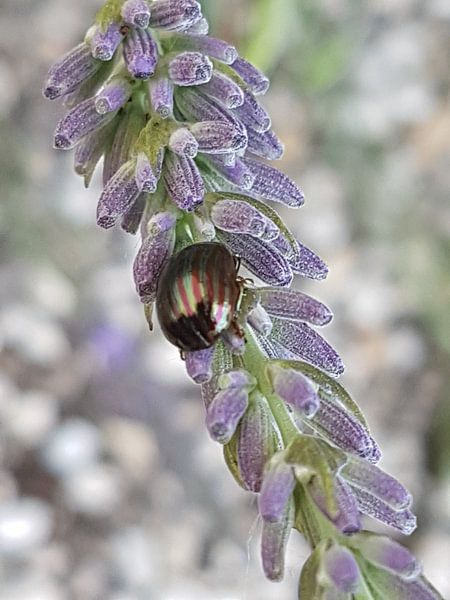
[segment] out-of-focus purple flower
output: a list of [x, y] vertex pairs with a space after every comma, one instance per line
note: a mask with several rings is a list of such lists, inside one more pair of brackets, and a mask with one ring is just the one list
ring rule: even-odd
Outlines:
[[100, 27], [96, 27], [89, 39], [88, 42], [91, 48], [92, 56], [97, 59], [103, 61], [107, 61], [111, 60], [123, 37], [121, 32], [120, 25], [114, 22], [109, 24], [104, 30]]
[[237, 442], [237, 456], [240, 475], [243, 483], [248, 491], [259, 492], [261, 488], [265, 466], [270, 458], [280, 449], [281, 441], [272, 414], [267, 405], [266, 399], [259, 393], [252, 392], [251, 401], [247, 410], [240, 423]]
[[130, 74], [137, 79], [146, 79], [154, 74], [158, 60], [158, 50], [157, 45], [149, 30], [137, 29], [131, 29], [125, 40], [123, 51], [125, 63]]
[[334, 524], [338, 530], [347, 535], [360, 531], [361, 527], [358, 505], [350, 488], [339, 476], [334, 479], [334, 498], [336, 505], [337, 513], [331, 514], [328, 508], [325, 493], [320, 483], [317, 478], [313, 478], [309, 484], [308, 489], [315, 503], [318, 507]]
[[139, 28], [145, 29], [149, 26], [150, 16], [150, 6], [146, 0], [126, 0], [123, 5], [121, 11], [121, 15], [125, 22]]
[[170, 31], [183, 31], [190, 28], [202, 18], [200, 3], [194, 0], [158, 0], [158, 2], [153, 2], [151, 6], [150, 27], [164, 29]]
[[344, 367], [341, 359], [335, 350], [316, 332], [304, 323], [297, 323], [277, 318], [273, 318], [273, 329], [270, 338], [296, 356], [334, 375], [339, 375], [343, 372]]
[[246, 158], [243, 158], [244, 162], [255, 175], [255, 180], [251, 190], [252, 193], [263, 199], [281, 203], [294, 208], [302, 206], [304, 202], [304, 196], [302, 192], [294, 182], [283, 173], [276, 169], [264, 163]]
[[233, 435], [239, 422], [247, 409], [248, 403], [248, 391], [244, 388], [228, 388], [218, 392], [207, 408], [206, 421], [206, 425], [212, 439], [222, 444], [228, 443]]
[[159, 278], [164, 267], [171, 255], [173, 251], [175, 240], [175, 234], [174, 227], [176, 222], [176, 218], [173, 214], [166, 212], [155, 214], [151, 219], [147, 226], [148, 235], [144, 239], [134, 262], [133, 271], [136, 289], [143, 303], [149, 303], [155, 300], [158, 282]]
[[337, 544], [332, 544], [331, 547], [324, 551], [322, 556], [320, 573], [321, 583], [328, 583], [327, 587], [331, 587], [337, 591], [347, 593], [353, 593], [357, 591], [361, 581], [361, 575], [356, 560], [351, 551], [344, 547]]
[[130, 97], [132, 92], [132, 84], [127, 78], [117, 76], [108, 81], [95, 98], [95, 105], [96, 109], [99, 114], [104, 114], [116, 111], [126, 103]]
[[259, 237], [269, 241], [278, 235], [279, 231], [273, 222], [257, 209], [251, 205], [243, 201], [225, 199], [219, 201], [214, 204], [211, 210], [211, 219], [215, 226], [224, 231], [235, 233], [246, 233], [252, 236]]
[[250, 63], [241, 57], [237, 57], [231, 66], [235, 71], [249, 87], [252, 92], [257, 95], [266, 93], [270, 84], [269, 79], [260, 71]]
[[173, 84], [167, 77], [158, 77], [150, 81], [150, 99], [153, 110], [161, 117], [165, 119], [173, 114], [173, 106], [174, 102], [173, 98], [174, 88]]
[[97, 224], [105, 229], [113, 227], [119, 218], [123, 216], [130, 208], [137, 199], [140, 192], [137, 186], [135, 178], [135, 161], [127, 161], [115, 174], [107, 183], [100, 197], [97, 208]]
[[213, 374], [212, 368], [213, 364], [214, 347], [211, 347], [204, 350], [195, 351], [186, 353], [185, 360], [187, 373], [192, 378], [195, 383], [200, 384], [204, 383], [210, 380]]
[[406, 548], [397, 542], [385, 536], [376, 535], [365, 532], [358, 536], [353, 544], [358, 548], [366, 560], [383, 569], [390, 571], [403, 578], [408, 580], [417, 578], [421, 571], [420, 565], [412, 553]]
[[96, 327], [89, 337], [89, 342], [98, 358], [102, 361], [106, 370], [115, 370], [123, 368], [127, 366], [132, 356], [135, 344], [132, 338], [122, 329], [110, 323], [106, 323]]
[[232, 152], [237, 152], [246, 148], [247, 144], [247, 137], [245, 132], [235, 127], [232, 123], [224, 121], [202, 121], [191, 125], [191, 131], [198, 143], [199, 151], [210, 154], [226, 154]]
[[247, 91], [244, 91], [244, 103], [240, 106], [235, 108], [235, 113], [244, 125], [258, 132], [265, 132], [269, 130], [271, 126], [271, 120], [266, 110], [259, 104], [254, 95]]
[[268, 313], [272, 316], [293, 321], [303, 321], [315, 325], [322, 326], [328, 324], [331, 320], [333, 315], [331, 311], [327, 306], [315, 299], [303, 293], [296, 290], [289, 290], [273, 288], [259, 288], [258, 293], [260, 301]]
[[186, 52], [188, 51], [179, 54], [170, 61], [168, 68], [168, 74], [173, 83], [179, 86], [194, 86], [203, 84], [209, 81], [212, 75], [213, 65], [208, 57], [198, 52]]
[[81, 139], [89, 134], [102, 128], [114, 117], [114, 113], [109, 113], [102, 115], [98, 113], [95, 107], [95, 100], [91, 98], [74, 107], [67, 115], [60, 120], [57, 126], [54, 137], [54, 147], [57, 149], [67, 150], [73, 148]]
[[289, 500], [296, 484], [294, 473], [292, 466], [285, 463], [281, 455], [276, 455], [272, 459], [264, 476], [259, 498], [259, 511], [262, 517], [265, 521], [272, 522], [280, 521], [285, 513]]
[[63, 56], [50, 68], [44, 86], [43, 93], [46, 98], [52, 100], [72, 92], [79, 87], [81, 83], [93, 76], [102, 65], [92, 57], [90, 47], [85, 43], [81, 43]]
[[181, 209], [189, 212], [195, 209], [198, 205], [202, 203], [205, 191], [202, 177], [194, 160], [186, 156], [179, 156], [172, 152], [167, 152], [164, 164], [163, 174], [166, 187], [168, 193], [173, 202]]
[[233, 80], [219, 72], [214, 71], [210, 81], [205, 84], [202, 89], [203, 92], [222, 103], [226, 108], [231, 109], [241, 106], [244, 102], [244, 92]]
[[137, 154], [135, 176], [136, 184], [140, 192], [152, 193], [156, 191], [158, 180], [158, 178], [153, 169], [145, 153], [143, 152]]
[[270, 335], [273, 325], [270, 317], [262, 306], [259, 302], [247, 315], [247, 321], [253, 329], [264, 336]]
[[285, 551], [291, 530], [294, 524], [295, 510], [292, 498], [288, 503], [281, 519], [275, 522], [263, 521], [261, 541], [261, 555], [264, 573], [269, 580], [274, 581], [281, 581], [284, 574]]
[[178, 128], [171, 136], [169, 140], [169, 149], [173, 152], [179, 155], [185, 155], [193, 159], [197, 155], [199, 148], [197, 140], [190, 130], [186, 128]]
[[316, 391], [311, 382], [299, 372], [293, 369], [285, 369], [275, 364], [270, 366], [268, 370], [272, 385], [275, 393], [293, 408], [299, 411], [307, 417], [313, 417], [319, 409], [320, 401]]

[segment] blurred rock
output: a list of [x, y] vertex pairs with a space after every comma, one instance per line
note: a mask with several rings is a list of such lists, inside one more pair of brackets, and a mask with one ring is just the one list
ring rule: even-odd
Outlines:
[[21, 557], [42, 546], [50, 539], [53, 527], [53, 517], [51, 508], [40, 499], [28, 497], [23, 497], [0, 503], [0, 554]]
[[99, 463], [79, 468], [67, 476], [64, 480], [62, 485], [65, 499], [68, 507], [73, 511], [94, 517], [99, 517], [110, 516], [118, 509], [123, 498], [124, 490], [124, 485], [123, 478], [119, 471], [113, 467]]

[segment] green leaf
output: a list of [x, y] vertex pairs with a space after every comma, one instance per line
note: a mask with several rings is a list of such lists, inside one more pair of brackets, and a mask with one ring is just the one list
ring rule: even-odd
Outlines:
[[323, 549], [322, 545], [319, 545], [312, 553], [303, 566], [299, 582], [298, 596], [299, 600], [319, 600], [320, 596], [320, 591], [317, 579], [320, 563], [321, 556]]
[[156, 117], [153, 117], [142, 130], [134, 146], [134, 153], [144, 152], [146, 155], [153, 169], [157, 169], [158, 164], [160, 164], [166, 147], [168, 144], [171, 130], [168, 122]]
[[235, 480], [239, 486], [245, 490], [248, 490], [242, 481], [240, 474], [237, 458], [237, 441], [239, 433], [239, 429], [238, 429], [228, 444], [224, 445], [223, 449], [223, 453], [226, 464], [230, 472]]
[[96, 16], [96, 22], [104, 31], [110, 23], [114, 21], [119, 21], [121, 18], [121, 10], [124, 0], [107, 0], [103, 6], [98, 12]]

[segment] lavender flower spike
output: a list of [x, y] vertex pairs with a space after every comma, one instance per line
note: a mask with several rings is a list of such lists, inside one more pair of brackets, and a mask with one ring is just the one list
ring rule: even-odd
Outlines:
[[323, 554], [318, 577], [321, 584], [325, 587], [330, 587], [338, 592], [353, 593], [357, 591], [361, 580], [359, 569], [353, 554], [348, 549], [333, 543]]
[[205, 383], [210, 380], [213, 374], [212, 370], [214, 353], [214, 348], [212, 347], [203, 350], [195, 351], [186, 353], [185, 362], [186, 360], [186, 368], [188, 375], [192, 378], [195, 383], [200, 384]]
[[264, 573], [269, 580], [274, 581], [281, 581], [284, 574], [284, 561], [286, 546], [289, 538], [290, 532], [294, 524], [295, 510], [292, 498], [288, 503], [283, 515], [280, 520], [275, 522], [263, 521], [261, 541], [261, 555]]
[[44, 87], [43, 94], [48, 99], [52, 100], [72, 92], [82, 83], [96, 73], [102, 64], [93, 58], [89, 46], [85, 43], [81, 43], [66, 54], [55, 63], [50, 69], [47, 76]]
[[203, 86], [202, 91], [222, 103], [227, 108], [232, 109], [241, 106], [244, 102], [244, 93], [237, 83], [219, 72], [213, 72], [213, 74], [210, 81]]
[[249, 87], [255, 95], [264, 94], [267, 92], [270, 84], [269, 79], [260, 71], [250, 63], [239, 56], [232, 64], [232, 67], [235, 71]]
[[169, 62], [168, 70], [169, 77], [177, 86], [192, 86], [204, 84], [211, 79], [213, 67], [212, 63], [208, 57], [198, 52], [184, 52], [179, 54]]
[[172, 152], [167, 152], [164, 164], [163, 175], [167, 191], [170, 197], [179, 208], [188, 212], [193, 211], [197, 206], [203, 202], [204, 192], [204, 183], [198, 168], [193, 160], [187, 156], [179, 156]]
[[224, 231], [235, 233], [244, 233], [267, 240], [273, 239], [279, 232], [275, 225], [264, 215], [260, 211], [244, 201], [238, 201], [225, 199], [219, 201], [214, 204], [211, 210], [211, 219], [215, 226]]
[[89, 40], [93, 58], [103, 61], [107, 61], [111, 60], [117, 48], [122, 40], [122, 35], [119, 23], [110, 23], [105, 31], [98, 27], [96, 28]]
[[136, 289], [143, 303], [149, 303], [155, 300], [159, 277], [165, 264], [171, 255], [173, 251], [175, 240], [175, 232], [174, 228], [176, 221], [176, 217], [172, 214], [167, 212], [163, 212], [155, 215], [151, 218], [147, 226], [148, 235], [144, 240], [134, 262], [133, 269], [134, 278]]
[[233, 435], [240, 420], [246, 411], [248, 404], [248, 391], [244, 388], [229, 388], [218, 392], [208, 407], [206, 417], [206, 426], [212, 438], [216, 441], [222, 444], [228, 443]]
[[288, 290], [273, 288], [260, 288], [258, 291], [259, 299], [269, 315], [293, 321], [303, 321], [315, 325], [322, 326], [328, 324], [331, 320], [333, 315], [329, 308], [317, 300], [303, 293], [296, 290]]
[[184, 155], [193, 158], [197, 155], [199, 147], [196, 139], [188, 128], [183, 127], [176, 130], [171, 136], [169, 140], [169, 149], [173, 152], [179, 155]]
[[73, 148], [82, 138], [91, 133], [102, 128], [105, 125], [114, 117], [113, 113], [101, 115], [96, 111], [94, 98], [90, 98], [75, 107], [64, 117], [59, 122], [56, 129], [54, 139], [54, 146], [56, 149], [67, 150]]
[[151, 8], [151, 14], [149, 23], [150, 27], [165, 29], [169, 31], [183, 31], [190, 28], [202, 18], [201, 7], [200, 3], [194, 0], [158, 0], [158, 2], [153, 2]]
[[125, 41], [123, 50], [125, 63], [130, 74], [137, 79], [148, 79], [155, 71], [158, 60], [158, 48], [151, 34], [148, 30], [136, 29], [132, 29], [129, 33]]
[[161, 118], [165, 119], [172, 115], [173, 111], [173, 97], [174, 87], [171, 81], [165, 77], [158, 77], [160, 78], [155, 78], [150, 81], [150, 99], [153, 110], [158, 113]]
[[224, 121], [203, 121], [190, 126], [191, 132], [197, 140], [200, 152], [211, 154], [225, 154], [245, 150], [248, 141], [246, 133], [240, 129], [237, 129], [232, 123]]
[[147, 0], [126, 0], [123, 5], [121, 11], [121, 15], [125, 22], [139, 28], [145, 29], [149, 26], [150, 16], [150, 8]]
[[136, 165], [135, 176], [136, 184], [140, 192], [152, 193], [156, 191], [158, 180], [145, 153], [138, 153], [136, 160]]
[[292, 493], [296, 484], [293, 468], [284, 462], [281, 454], [273, 457], [270, 463], [269, 467], [264, 476], [259, 498], [259, 512], [264, 520], [270, 522], [276, 522], [281, 520]]
[[293, 369], [285, 369], [275, 364], [269, 366], [268, 371], [272, 384], [275, 393], [293, 408], [299, 411], [307, 417], [313, 417], [318, 411], [320, 402], [316, 391], [312, 383], [299, 372]]
[[122, 107], [127, 102], [131, 95], [132, 91], [132, 84], [127, 78], [121, 77], [115, 77], [108, 81], [95, 98], [95, 105], [96, 109], [99, 114], [104, 114], [116, 111]]
[[133, 204], [140, 193], [135, 180], [135, 161], [131, 160], [124, 164], [108, 182], [105, 187], [100, 197], [97, 208], [97, 224], [105, 229], [113, 227], [119, 218], [123, 216]]

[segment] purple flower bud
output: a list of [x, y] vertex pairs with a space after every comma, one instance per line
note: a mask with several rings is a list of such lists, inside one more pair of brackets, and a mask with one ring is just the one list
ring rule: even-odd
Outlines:
[[209, 31], [209, 22], [204, 18], [202, 18], [183, 32], [186, 35], [192, 35], [196, 36], [203, 35], [207, 35]]
[[269, 580], [274, 581], [281, 581], [284, 574], [284, 561], [286, 548], [290, 533], [294, 524], [295, 509], [293, 501], [290, 500], [281, 519], [276, 522], [263, 521], [262, 535], [261, 540], [261, 554], [264, 573]]
[[278, 231], [275, 225], [263, 214], [251, 205], [243, 201], [223, 199], [214, 204], [211, 210], [211, 219], [215, 226], [224, 231], [235, 233], [246, 233], [252, 236], [271, 240]]
[[200, 240], [203, 241], [213, 241], [215, 237], [215, 229], [213, 225], [210, 220], [196, 214], [194, 214], [193, 217], [194, 226]]
[[213, 366], [214, 348], [212, 347], [206, 349], [197, 351], [189, 352], [186, 353], [186, 368], [188, 375], [192, 378], [195, 383], [200, 384], [205, 383], [211, 379], [213, 375]]
[[420, 565], [412, 553], [406, 548], [395, 541], [387, 537], [366, 533], [358, 539], [357, 547], [361, 552], [365, 559], [378, 566], [399, 575], [405, 579], [416, 579], [420, 573], [421, 569]]
[[308, 248], [298, 242], [298, 246], [299, 254], [297, 259], [290, 262], [293, 272], [312, 279], [323, 279], [327, 277], [328, 273], [328, 267], [319, 256], [318, 256]]
[[158, 0], [158, 2], [153, 2], [151, 6], [150, 27], [155, 28], [160, 28], [172, 31], [183, 31], [190, 28], [202, 18], [200, 3], [193, 0]]
[[111, 113], [102, 116], [96, 111], [94, 99], [91, 98], [74, 107], [67, 115], [60, 120], [57, 126], [54, 138], [54, 147], [57, 149], [67, 150], [72, 148], [85, 136], [104, 127], [115, 115]]
[[236, 158], [234, 166], [228, 166], [224, 165], [222, 160], [217, 155], [208, 155], [208, 161], [219, 174], [226, 179], [226, 180], [242, 190], [248, 190], [252, 187], [254, 180], [254, 176], [250, 170], [245, 165], [242, 160]]
[[269, 314], [269, 315], [293, 321], [304, 321], [316, 325], [321, 326], [325, 325], [331, 321], [333, 315], [329, 308], [317, 300], [301, 292], [294, 290], [285, 290], [274, 288], [259, 288], [258, 292], [261, 303]]
[[301, 207], [304, 202], [304, 196], [302, 192], [294, 182], [283, 173], [272, 167], [261, 162], [245, 158], [244, 161], [248, 167], [256, 176], [251, 192], [257, 196], [267, 200], [281, 203], [293, 208]]
[[256, 381], [255, 377], [248, 372], [243, 369], [237, 369], [228, 371], [222, 374], [218, 378], [218, 387], [223, 390], [230, 388], [248, 388], [250, 392], [256, 385]]
[[110, 23], [105, 31], [98, 27], [97, 27], [89, 41], [93, 57], [102, 61], [107, 61], [111, 60], [117, 48], [122, 40], [122, 35], [119, 23]]
[[186, 156], [181, 156], [177, 155], [172, 152], [168, 152], [165, 159], [163, 172], [164, 180], [168, 194], [174, 203], [181, 209], [188, 212], [193, 210], [202, 203], [205, 191], [202, 177], [193, 159]]
[[248, 403], [248, 391], [244, 388], [229, 388], [218, 392], [207, 409], [206, 420], [206, 425], [212, 439], [222, 444], [228, 443], [233, 435], [239, 422], [247, 409]]
[[247, 91], [244, 91], [244, 103], [235, 109], [235, 113], [244, 125], [258, 132], [265, 132], [269, 130], [271, 126], [271, 119], [266, 110], [259, 104], [254, 95]]
[[265, 473], [259, 498], [259, 512], [264, 520], [270, 522], [276, 522], [281, 520], [296, 484], [294, 473], [292, 466], [285, 463], [281, 457], [274, 457], [271, 462], [268, 469]]
[[276, 160], [282, 157], [284, 150], [284, 146], [272, 130], [270, 130], [263, 132], [259, 132], [247, 126], [248, 142], [248, 150], [250, 153], [268, 160]]
[[292, 281], [292, 273], [288, 264], [284, 256], [280, 253], [270, 244], [260, 239], [244, 234], [237, 235], [221, 231], [218, 236], [230, 249], [236, 255], [240, 256], [244, 265], [261, 280], [271, 285], [283, 287], [288, 287]]
[[159, 114], [163, 119], [167, 118], [173, 114], [173, 97], [174, 87], [171, 81], [168, 78], [162, 77], [150, 80], [150, 99], [153, 110]]
[[126, 104], [132, 93], [132, 85], [128, 79], [121, 77], [115, 77], [109, 81], [97, 95], [95, 99], [95, 105], [96, 109], [99, 114], [104, 114], [116, 111]]
[[136, 29], [131, 29], [124, 43], [124, 47], [123, 51], [125, 63], [130, 74], [137, 79], [146, 79], [154, 74], [158, 60], [158, 48], [151, 34], [148, 30]]
[[275, 452], [279, 450], [281, 445], [280, 437], [266, 400], [261, 394], [253, 392], [252, 399], [246, 412], [240, 423], [237, 442], [237, 450], [238, 464], [241, 477], [246, 489], [255, 492], [260, 492], [265, 465]]
[[100, 197], [97, 208], [97, 224], [105, 229], [113, 227], [119, 218], [127, 212], [137, 199], [140, 193], [135, 180], [135, 161], [127, 161], [115, 174], [107, 183]]
[[51, 100], [72, 92], [79, 87], [81, 83], [88, 79], [97, 72], [101, 65], [101, 63], [93, 59], [89, 46], [85, 43], [81, 43], [63, 56], [50, 68], [45, 83], [43, 93], [45, 97]]
[[272, 329], [272, 322], [269, 316], [263, 307], [258, 303], [249, 313], [247, 317], [247, 321], [251, 326], [255, 330], [262, 335], [266, 336], [270, 334]]
[[138, 154], [136, 161], [136, 167], [135, 174], [136, 184], [140, 192], [154, 193], [156, 190], [158, 182], [157, 178], [145, 153], [142, 152]]
[[178, 86], [191, 86], [200, 85], [208, 82], [211, 78], [213, 67], [212, 63], [208, 57], [198, 52], [188, 52], [187, 51], [179, 54], [169, 62], [168, 73], [171, 80]]
[[308, 488], [312, 498], [321, 511], [332, 521], [338, 530], [345, 534], [351, 534], [361, 530], [361, 525], [358, 506], [350, 487], [340, 478], [336, 477], [334, 481], [335, 486], [334, 493], [334, 498], [337, 509], [337, 514], [331, 514], [327, 506], [327, 502], [325, 494], [317, 478], [313, 478], [309, 484]]
[[202, 87], [189, 88], [183, 87], [177, 89], [176, 98], [177, 107], [187, 119], [194, 122], [209, 121], [223, 121], [227, 122], [237, 130], [246, 135], [245, 129], [241, 122], [228, 110], [221, 104], [212, 98], [202, 93]]
[[174, 227], [176, 222], [176, 218], [173, 214], [166, 212], [155, 214], [150, 220], [147, 227], [148, 235], [144, 240], [134, 262], [133, 269], [134, 278], [136, 289], [143, 303], [147, 303], [155, 301], [158, 281], [165, 264], [170, 257], [173, 251], [175, 240], [175, 234]]
[[196, 139], [189, 129], [185, 128], [179, 128], [172, 134], [169, 140], [169, 149], [173, 152], [179, 155], [185, 155], [193, 158], [197, 155], [199, 147]]
[[192, 35], [187, 39], [183, 37], [182, 42], [183, 46], [188, 50], [196, 50], [200, 52], [227, 64], [231, 64], [237, 59], [237, 52], [236, 48], [232, 46], [225, 41], [207, 36], [196, 36]]
[[145, 0], [126, 0], [123, 5], [121, 11], [121, 15], [125, 22], [139, 28], [145, 29], [149, 26], [150, 14], [150, 8], [148, 2]]
[[336, 544], [334, 544], [323, 553], [321, 562], [320, 577], [323, 582], [329, 585], [326, 587], [331, 587], [339, 592], [350, 593], [356, 592], [361, 581], [361, 577], [356, 560], [350, 550]]
[[242, 58], [239, 57], [232, 63], [232, 67], [235, 71], [249, 87], [252, 92], [256, 95], [265, 94], [269, 87], [270, 83], [267, 77], [249, 62]]
[[379, 459], [380, 453], [378, 447], [366, 428], [352, 415], [346, 409], [335, 402], [331, 401], [324, 396], [321, 396], [320, 407], [308, 424], [321, 435], [332, 442], [336, 446], [346, 451], [366, 459], [370, 459], [376, 455]]
[[74, 157], [74, 168], [76, 173], [84, 177], [85, 186], [88, 187], [98, 162], [104, 153], [114, 134], [116, 122], [112, 120], [109, 124], [82, 139], [76, 146]]
[[[240, 129], [236, 129], [234, 125], [229, 122], [223, 121], [204, 121], [191, 125], [191, 131], [198, 143], [199, 151], [210, 154], [227, 154], [245, 149], [247, 145], [247, 134]], [[234, 157], [234, 167], [236, 161]]]
[[233, 355], [243, 355], [245, 351], [245, 338], [237, 332], [229, 328], [225, 330], [221, 333], [221, 338], [225, 345], [228, 349]]
[[294, 355], [309, 363], [334, 375], [339, 375], [343, 372], [344, 367], [341, 359], [335, 350], [316, 332], [304, 323], [296, 323], [276, 318], [273, 319], [274, 326], [270, 338], [288, 350]]
[[203, 86], [202, 91], [208, 95], [222, 103], [226, 108], [231, 109], [241, 106], [244, 102], [244, 92], [233, 80], [218, 72], [214, 71], [210, 81]]
[[274, 392], [288, 404], [308, 417], [312, 417], [317, 412], [320, 403], [319, 398], [314, 387], [309, 380], [298, 371], [291, 369], [287, 369], [274, 365], [270, 365], [269, 372]]
[[352, 487], [357, 487], [367, 491], [387, 504], [395, 510], [401, 510], [409, 507], [412, 501], [411, 495], [398, 480], [386, 473], [378, 467], [364, 460], [351, 456], [342, 471], [342, 476], [345, 477]]
[[128, 233], [133, 234], [137, 232], [143, 216], [146, 204], [146, 194], [141, 193], [135, 202], [125, 214], [122, 219], [121, 224], [121, 228]]

